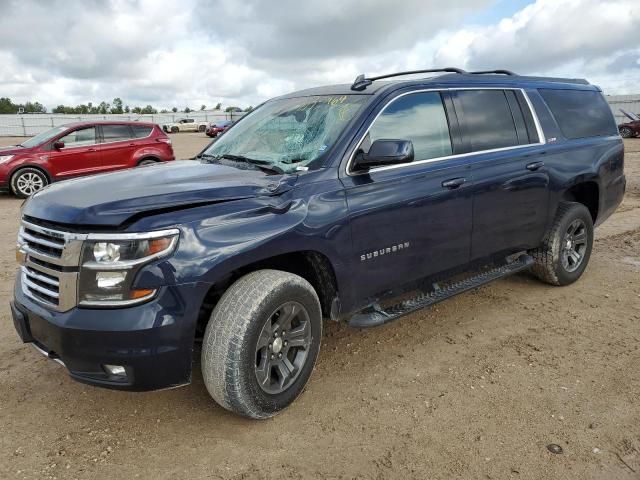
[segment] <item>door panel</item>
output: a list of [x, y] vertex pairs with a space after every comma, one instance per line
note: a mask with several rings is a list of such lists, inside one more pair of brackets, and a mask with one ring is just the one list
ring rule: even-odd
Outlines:
[[453, 92], [453, 99], [471, 164], [474, 182], [473, 203], [473, 226], [471, 259], [475, 260], [500, 253], [528, 249], [539, 245], [546, 227], [549, 197], [549, 176], [544, 163], [544, 146], [539, 145], [540, 134], [532, 126], [532, 114], [521, 91], [493, 89], [478, 89]]
[[52, 149], [49, 155], [49, 160], [52, 166], [52, 175], [63, 178], [88, 174], [100, 171], [102, 167], [102, 156], [100, 147], [97, 143], [96, 131], [95, 127], [88, 127], [75, 130], [60, 138], [56, 141], [64, 142], [65, 146], [61, 150]]
[[[356, 152], [367, 152], [372, 142], [381, 138], [412, 140], [415, 154], [414, 163], [383, 167], [363, 172], [352, 172], [343, 178], [349, 211], [353, 242], [353, 269], [356, 298], [367, 299], [426, 276], [463, 265], [469, 260], [471, 236], [472, 206], [472, 181], [468, 158], [451, 158], [459, 144], [455, 114], [449, 107], [445, 110], [440, 92], [403, 93], [386, 104], [369, 128]], [[448, 106], [449, 96], [444, 94]]]
[[[472, 211], [470, 169], [465, 160], [430, 163], [347, 178], [346, 192], [353, 239], [354, 263], [353, 267], [359, 298], [369, 297], [417, 279], [465, 264], [469, 260]], [[456, 189], [450, 189], [442, 186], [443, 182], [459, 177], [466, 178], [467, 182]]]
[[131, 128], [127, 125], [101, 125], [103, 145], [101, 145], [104, 171], [108, 171], [120, 169], [132, 166], [132, 157], [136, 149], [135, 139]]
[[531, 171], [527, 169], [527, 165], [540, 161], [545, 156], [540, 153], [540, 148], [532, 146], [507, 152], [479, 155], [475, 158], [472, 166], [474, 181], [472, 259], [485, 257], [500, 252], [511, 250], [515, 251], [533, 248], [539, 245], [544, 234], [547, 219], [549, 196], [549, 177], [546, 167], [542, 166], [536, 170]]

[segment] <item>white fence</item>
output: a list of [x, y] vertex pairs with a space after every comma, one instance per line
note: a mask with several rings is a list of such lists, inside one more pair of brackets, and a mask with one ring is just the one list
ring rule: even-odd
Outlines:
[[621, 95], [619, 96], [607, 96], [606, 98], [616, 118], [617, 124], [629, 122], [629, 120], [619, 109], [623, 109], [629, 112], [637, 114], [640, 116], [640, 95]]
[[[215, 122], [225, 120], [235, 120], [245, 114], [241, 112], [233, 113], [214, 111], [212, 112], [192, 112], [188, 114], [174, 113], [147, 115], [125, 114], [109, 114], [105, 115], [97, 114], [88, 115], [43, 114], [0, 115], [0, 136], [23, 136], [27, 137], [35, 135], [53, 127], [80, 121], [103, 120], [131, 120], [148, 121], [160, 124], [172, 122], [184, 118], [193, 118], [199, 121]], [[640, 115], [640, 95], [626, 95], [622, 96], [606, 96], [618, 124], [629, 120], [620, 112], [621, 108]]]
[[241, 112], [233, 113], [215, 112], [202, 112], [158, 114], [150, 115], [122, 114], [89, 114], [85, 115], [77, 114], [28, 114], [14, 115], [8, 114], [0, 115], [0, 136], [30, 137], [53, 127], [75, 122], [84, 121], [117, 120], [145, 121], [160, 124], [173, 122], [182, 118], [193, 118], [197, 121], [205, 121], [213, 123], [224, 120], [236, 120], [245, 114]]

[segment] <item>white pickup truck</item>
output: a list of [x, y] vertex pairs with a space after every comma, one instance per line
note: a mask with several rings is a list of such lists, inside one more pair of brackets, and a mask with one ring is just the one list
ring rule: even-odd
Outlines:
[[204, 132], [210, 123], [205, 121], [196, 122], [196, 120], [192, 118], [183, 118], [171, 123], [167, 123], [162, 125], [162, 129], [167, 133], [190, 132]]

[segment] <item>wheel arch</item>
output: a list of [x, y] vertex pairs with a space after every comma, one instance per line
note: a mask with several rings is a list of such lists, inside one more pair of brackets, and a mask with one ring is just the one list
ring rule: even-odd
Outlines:
[[40, 171], [44, 174], [50, 184], [53, 182], [53, 178], [49, 171], [41, 165], [37, 164], [20, 164], [12, 169], [9, 174], [7, 178], [9, 179], [9, 185], [13, 178], [13, 176], [21, 170], [28, 168], [32, 168]]
[[597, 182], [592, 180], [589, 180], [575, 184], [564, 191], [562, 198], [565, 201], [581, 203], [588, 209], [591, 214], [594, 225], [595, 225], [600, 211], [600, 188]]
[[309, 250], [304, 250], [286, 253], [263, 259], [241, 266], [226, 274], [210, 287], [204, 298], [200, 309], [196, 337], [204, 333], [204, 330], [213, 310], [223, 294], [235, 281], [245, 275], [258, 270], [267, 269], [279, 270], [298, 275], [308, 281], [316, 292], [320, 301], [323, 318], [337, 319], [339, 312], [339, 294], [336, 273], [333, 265], [328, 257], [319, 251]]

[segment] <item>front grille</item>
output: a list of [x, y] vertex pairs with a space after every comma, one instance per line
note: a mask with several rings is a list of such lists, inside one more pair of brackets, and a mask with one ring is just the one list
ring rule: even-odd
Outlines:
[[77, 302], [77, 290], [78, 270], [82, 246], [86, 235], [56, 230], [31, 223], [23, 220], [19, 233], [17, 249], [21, 265], [21, 281], [24, 294], [40, 304], [58, 311], [66, 311], [74, 307]]

